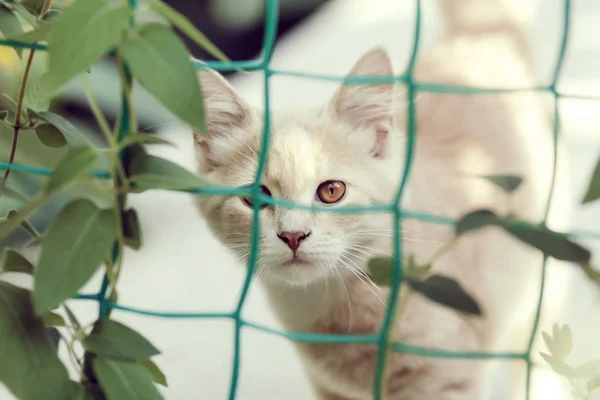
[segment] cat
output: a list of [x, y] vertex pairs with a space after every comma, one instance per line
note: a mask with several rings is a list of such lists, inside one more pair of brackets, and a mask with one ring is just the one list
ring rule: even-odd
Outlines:
[[[520, 217], [536, 222], [542, 221], [551, 183], [552, 143], [551, 118], [539, 94], [528, 92], [467, 95], [436, 93], [422, 90], [415, 104], [416, 138], [410, 178], [400, 207], [405, 210], [457, 218], [474, 209], [489, 208], [498, 213], [516, 212]], [[407, 128], [406, 87], [402, 84], [342, 84], [329, 102], [320, 109], [275, 110], [271, 113], [270, 144], [261, 187], [262, 194], [300, 203], [329, 207], [379, 205], [393, 202], [402, 178], [406, 159]], [[331, 213], [264, 205], [260, 210], [259, 258], [255, 271], [281, 324], [289, 331], [323, 334], [377, 334], [386, 310], [389, 288], [376, 286], [366, 275], [368, 258], [393, 254], [393, 216], [388, 213]], [[496, 229], [487, 228], [464, 237], [433, 264], [432, 272], [452, 276], [480, 305], [484, 314], [479, 318], [465, 316], [413, 294], [398, 324], [394, 341], [421, 347], [454, 351], [524, 351], [539, 291], [541, 254]], [[530, 87], [534, 84], [519, 6], [500, 0], [438, 0], [447, 25], [445, 35], [432, 49], [419, 55], [414, 72], [415, 81], [502, 89]], [[207, 68], [199, 72], [206, 115], [206, 131], [193, 134], [198, 167], [196, 172], [215, 186], [244, 187], [252, 184], [259, 160], [264, 114], [241, 98], [221, 75]], [[396, 352], [390, 354], [386, 389], [389, 400], [419, 400], [488, 399], [492, 395], [489, 383], [491, 373], [484, 360], [443, 359]], [[375, 344], [295, 343], [318, 400], [364, 400], [372, 398], [378, 351]], [[252, 225], [252, 197], [197, 196], [196, 205], [213, 234], [245, 260], [249, 256]], [[404, 218], [401, 231], [404, 261], [409, 254], [421, 264], [454, 235], [452, 226]], [[350, 70], [349, 76], [391, 76], [395, 72], [386, 50], [377, 46], [364, 54]], [[469, 178], [465, 174], [517, 174], [525, 180], [509, 201], [501, 189], [484, 180]], [[511, 400], [522, 397], [523, 381], [515, 381]]]

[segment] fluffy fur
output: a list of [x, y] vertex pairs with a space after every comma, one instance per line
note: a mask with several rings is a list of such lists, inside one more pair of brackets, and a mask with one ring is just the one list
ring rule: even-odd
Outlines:
[[[416, 104], [416, 151], [403, 209], [456, 218], [471, 210], [486, 207], [503, 214], [508, 211], [503, 192], [486, 181], [470, 178], [463, 174], [519, 174], [526, 180], [512, 200], [512, 210], [533, 222], [541, 220], [549, 191], [552, 156], [550, 119], [539, 94], [527, 93], [464, 95], [441, 94], [422, 91]], [[379, 332], [389, 289], [377, 287], [362, 275], [369, 257], [392, 254], [393, 217], [384, 213], [349, 214], [327, 213], [268, 206], [260, 211], [260, 254], [257, 271], [269, 297], [271, 306], [285, 328], [292, 331], [337, 334], [371, 334]], [[331, 101], [319, 110], [276, 110], [272, 113], [271, 142], [262, 182], [273, 196], [304, 204], [320, 204], [316, 191], [320, 183], [330, 180], [343, 181], [347, 188], [342, 200], [330, 207], [391, 203], [398, 188], [405, 159], [407, 109], [396, 104], [406, 89], [400, 85], [362, 85], [342, 85]], [[468, 318], [413, 295], [398, 326], [396, 341], [416, 346], [457, 351], [523, 351], [539, 288], [541, 255], [492, 227], [465, 237], [434, 265], [434, 272], [450, 275], [478, 300], [485, 313], [484, 318]], [[439, 0], [449, 25], [445, 36], [431, 51], [419, 57], [415, 72], [417, 81], [495, 88], [531, 87], [534, 83], [519, 18], [500, 0]], [[205, 98], [207, 133], [195, 135], [199, 173], [216, 185], [234, 187], [252, 184], [257, 165], [262, 131], [262, 112], [248, 106], [216, 71], [201, 71], [200, 76]], [[486, 364], [482, 361], [441, 359], [396, 353], [390, 356], [387, 398], [397, 400], [489, 399]], [[319, 400], [365, 400], [371, 398], [377, 356], [376, 346], [357, 344], [296, 344]], [[242, 257], [248, 256], [253, 211], [239, 198], [214, 196], [197, 198], [199, 209], [221, 241]], [[422, 263], [454, 234], [449, 226], [408, 219], [401, 225], [404, 254], [412, 254]], [[359, 59], [349, 75], [394, 75], [393, 67], [384, 49], [375, 48]], [[277, 236], [284, 232], [310, 233], [295, 253]]]

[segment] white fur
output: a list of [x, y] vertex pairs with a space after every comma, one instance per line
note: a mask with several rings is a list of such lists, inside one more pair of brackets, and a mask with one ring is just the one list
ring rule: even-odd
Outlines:
[[[551, 154], [550, 115], [538, 94], [525, 92], [507, 95], [453, 95], [422, 92], [416, 107], [417, 137], [413, 167], [402, 209], [457, 218], [476, 208], [490, 208], [500, 213], [508, 212], [504, 192], [485, 181], [465, 177], [461, 174], [519, 174], [526, 180], [512, 200], [512, 210], [528, 220], [541, 221], [550, 186]], [[388, 289], [375, 286], [360, 274], [371, 256], [392, 254], [393, 216], [382, 213], [352, 214], [327, 213], [268, 206], [260, 211], [260, 251], [257, 272], [267, 291], [271, 305], [283, 325], [291, 331], [342, 334], [377, 334], [386, 308]], [[322, 110], [275, 110], [272, 115], [271, 143], [262, 182], [274, 196], [304, 204], [320, 204], [315, 193], [320, 183], [331, 179], [346, 182], [346, 194], [340, 202], [329, 207], [391, 203], [400, 183], [405, 154], [406, 109], [399, 109], [393, 99], [405, 88], [382, 85], [344, 85]], [[477, 300], [485, 312], [483, 319], [467, 318], [413, 295], [400, 322], [395, 340], [417, 346], [458, 351], [522, 351], [537, 298], [542, 255], [496, 229], [487, 229], [465, 237], [434, 265], [434, 271], [455, 277]], [[420, 57], [415, 72], [417, 80], [458, 85], [504, 88], [534, 86], [527, 58], [527, 48], [513, 13], [501, 12], [502, 1], [440, 0], [450, 22], [447, 36], [430, 52]], [[261, 111], [250, 109], [219, 74], [206, 70], [199, 75], [205, 89], [208, 131], [196, 136], [199, 173], [217, 185], [238, 187], [252, 184], [257, 164], [262, 130]], [[447, 360], [393, 353], [387, 381], [390, 400], [418, 400], [487, 399], [485, 364], [476, 360]], [[318, 397], [325, 400], [365, 400], [371, 398], [377, 351], [372, 345], [297, 344]], [[248, 256], [253, 211], [238, 198], [198, 197], [198, 205], [214, 234], [241, 256]], [[402, 224], [403, 255], [412, 254], [422, 263], [453, 235], [451, 227], [408, 219]], [[385, 50], [376, 48], [364, 55], [349, 74], [390, 76], [393, 70]], [[312, 232], [296, 253], [304, 262], [290, 264], [294, 253], [276, 235], [286, 231]], [[485, 24], [478, 23], [477, 16], [486, 16]]]

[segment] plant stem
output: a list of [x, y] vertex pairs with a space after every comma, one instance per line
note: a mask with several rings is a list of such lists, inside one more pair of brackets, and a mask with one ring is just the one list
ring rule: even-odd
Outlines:
[[[24, 98], [26, 87], [36, 49], [31, 49], [25, 68], [23, 78], [21, 84], [16, 113], [15, 121], [14, 125], [12, 146], [9, 157], [9, 163], [12, 164], [15, 158], [21, 125], [21, 118]], [[4, 173], [3, 179], [0, 183], [0, 195], [1, 195], [11, 172], [11, 168], [7, 168]]]
[[437, 250], [436, 250], [430, 258], [424, 265], [432, 265], [433, 263], [453, 246], [457, 243], [458, 239], [459, 238], [455, 236], [443, 245]]

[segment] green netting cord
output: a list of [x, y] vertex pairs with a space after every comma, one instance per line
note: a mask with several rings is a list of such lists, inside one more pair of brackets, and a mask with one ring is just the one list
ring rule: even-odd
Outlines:
[[[562, 42], [551, 85], [510, 89], [482, 88], [421, 82], [413, 80], [413, 72], [417, 58], [421, 31], [421, 1], [416, 0], [414, 40], [409, 65], [405, 73], [388, 77], [339, 77], [277, 70], [269, 68], [275, 42], [278, 17], [278, 0], [267, 0], [264, 44], [260, 56], [254, 60], [227, 62], [207, 62], [193, 60], [197, 69], [209, 67], [217, 71], [262, 70], [264, 74], [264, 106], [265, 112], [264, 131], [259, 161], [253, 185], [247, 188], [202, 187], [188, 192], [197, 195], [254, 195], [252, 240], [247, 272], [237, 305], [232, 312], [202, 313], [160, 312], [130, 307], [110, 301], [105, 297], [109, 284], [105, 275], [99, 293], [78, 295], [77, 299], [99, 301], [99, 316], [105, 316], [110, 308], [148, 316], [168, 318], [214, 318], [231, 319], [235, 322], [234, 341], [234, 354], [229, 394], [229, 400], [235, 400], [239, 381], [242, 328], [246, 327], [305, 343], [376, 344], [379, 348], [374, 388], [374, 399], [381, 399], [383, 376], [393, 319], [403, 277], [402, 265], [401, 228], [403, 219], [412, 219], [449, 225], [456, 223], [451, 218], [402, 210], [400, 205], [410, 174], [415, 146], [416, 119], [414, 98], [419, 91], [457, 94], [461, 95], [498, 94], [527, 91], [542, 91], [552, 93], [554, 97], [554, 123], [553, 132], [554, 146], [552, 176], [552, 184], [545, 210], [544, 225], [549, 212], [556, 174], [557, 146], [559, 131], [559, 113], [558, 106], [560, 98], [567, 98], [600, 100], [590, 96], [560, 94], [556, 89], [567, 48], [571, 10], [571, 0], [564, 0], [564, 11]], [[407, 87], [408, 105], [406, 157], [401, 184], [392, 204], [332, 208], [304, 205], [265, 196], [260, 192], [260, 179], [265, 168], [270, 141], [270, 78], [274, 75], [280, 75], [343, 82], [350, 84], [394, 82], [404, 83]], [[260, 207], [264, 204], [272, 204], [288, 208], [297, 208], [320, 212], [348, 213], [379, 212], [393, 213], [395, 230], [393, 283], [388, 300], [389, 305], [378, 334], [364, 335], [327, 335], [281, 331], [244, 320], [242, 313], [258, 258], [260, 229]], [[427, 357], [462, 359], [522, 359], [527, 365], [527, 399], [530, 391], [532, 366], [530, 354], [539, 325], [546, 273], [546, 257], [544, 259], [541, 271], [539, 297], [532, 331], [526, 353], [457, 352], [431, 349], [399, 343], [391, 343], [391, 350]], [[0, 168], [49, 176], [53, 172], [49, 169], [0, 162]], [[120, 124], [120, 138], [128, 132], [130, 114], [123, 96]], [[33, 45], [7, 40], [0, 40], [0, 45], [39, 50], [48, 50], [46, 45]], [[600, 233], [584, 232], [570, 232], [569, 237], [600, 237]], [[93, 175], [100, 179], [108, 179], [111, 175], [106, 171], [94, 171]], [[128, 0], [132, 8], [137, 7], [136, 0]], [[114, 259], [118, 257], [115, 246]], [[126, 71], [127, 79], [132, 79]]]

